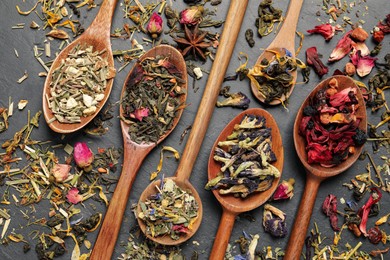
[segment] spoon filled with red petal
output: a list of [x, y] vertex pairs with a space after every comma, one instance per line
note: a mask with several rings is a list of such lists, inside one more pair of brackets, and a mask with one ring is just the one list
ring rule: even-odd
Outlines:
[[351, 167], [358, 158], [362, 150], [366, 137], [367, 121], [365, 104], [362, 94], [352, 78], [345, 76], [333, 76], [319, 83], [304, 101], [297, 114], [293, 133], [295, 148], [299, 158], [306, 170], [306, 183], [289, 240], [284, 258], [290, 260], [300, 259], [301, 254], [317, 193], [321, 182], [328, 178], [338, 175]]

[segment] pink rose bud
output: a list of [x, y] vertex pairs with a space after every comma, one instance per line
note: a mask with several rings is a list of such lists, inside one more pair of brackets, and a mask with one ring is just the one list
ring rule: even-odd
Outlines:
[[87, 145], [87, 144], [83, 142], [79, 142], [75, 144], [74, 149], [74, 159], [78, 167], [82, 168], [83, 169], [88, 172], [89, 171], [90, 171], [92, 167], [92, 163], [94, 159], [94, 155], [93, 153]]
[[53, 168], [52, 169], [52, 174], [55, 179], [56, 182], [59, 183], [63, 182], [64, 181], [68, 178], [71, 167], [70, 165], [66, 164], [55, 164]]
[[279, 185], [273, 195], [272, 199], [275, 200], [291, 199], [293, 196], [294, 189], [295, 179], [291, 178], [286, 181], [287, 180], [283, 180]]
[[79, 190], [76, 188], [74, 187], [70, 189], [67, 194], [66, 197], [68, 201], [69, 202], [73, 204], [76, 204], [82, 201], [83, 199], [82, 195], [79, 195]]
[[133, 114], [132, 112], [130, 115], [130, 117], [137, 119], [138, 121], [142, 121], [143, 118], [148, 116], [149, 114], [149, 109], [147, 108], [138, 108], [140, 109], [136, 109]]
[[348, 32], [340, 39], [336, 46], [333, 50], [328, 60], [330, 62], [337, 61], [341, 59], [347, 55], [352, 49], [353, 45], [353, 41], [352, 40], [349, 36], [350, 32]]
[[204, 9], [202, 6], [193, 6], [189, 8], [182, 11], [181, 10], [180, 17], [180, 22], [181, 24], [194, 25], [198, 24], [201, 20], [203, 15]]
[[308, 30], [307, 31], [308, 33], [313, 34], [318, 34], [322, 35], [325, 39], [327, 41], [328, 41], [334, 37], [336, 29], [337, 30], [342, 30], [337, 26], [332, 26], [331, 24], [327, 23], [328, 24], [323, 24], [315, 26], [314, 29]]
[[163, 21], [161, 17], [155, 12], [154, 12], [151, 17], [149, 22], [147, 26], [147, 30], [153, 39], [155, 39], [161, 34], [163, 25]]

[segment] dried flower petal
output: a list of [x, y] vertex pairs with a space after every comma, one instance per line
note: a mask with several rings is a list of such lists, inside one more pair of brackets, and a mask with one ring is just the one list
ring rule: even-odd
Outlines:
[[314, 29], [308, 30], [307, 31], [308, 33], [313, 34], [320, 34], [324, 37], [326, 41], [328, 41], [333, 38], [334, 35], [336, 30], [340, 30], [341, 29], [337, 26], [332, 26], [331, 24], [327, 23], [325, 24], [323, 24], [315, 26]]
[[375, 61], [378, 59], [370, 56], [362, 56], [360, 51], [358, 51], [352, 55], [351, 56], [351, 60], [353, 64], [357, 67], [357, 74], [361, 77], [363, 77], [369, 74], [374, 66], [375, 66]]
[[377, 43], [381, 43], [383, 41], [384, 37], [384, 32], [377, 27], [375, 29], [374, 27], [373, 35], [374, 36], [372, 36], [375, 42]]
[[361, 218], [361, 221], [359, 227], [360, 231], [365, 235], [363, 236], [368, 236], [368, 234], [366, 230], [366, 228], [368, 217], [370, 211], [372, 206], [376, 203], [379, 202], [382, 196], [382, 194], [380, 190], [375, 187], [373, 188], [372, 189], [373, 193], [370, 196], [367, 202], [359, 209], [358, 214]]
[[337, 207], [337, 198], [335, 195], [331, 194], [329, 194], [324, 201], [322, 207], [323, 212], [330, 218], [331, 226], [334, 231], [339, 231], [340, 229], [338, 226]]
[[329, 57], [328, 61], [332, 62], [333, 61], [337, 61], [341, 59], [349, 53], [352, 49], [352, 45], [353, 41], [352, 40], [349, 36], [350, 32], [348, 32], [340, 39], [336, 46], [333, 50]]
[[53, 168], [52, 169], [52, 173], [54, 177], [56, 182], [59, 183], [64, 181], [68, 178], [71, 167], [70, 165], [66, 164], [55, 164]]
[[203, 16], [204, 9], [203, 6], [193, 6], [189, 8], [182, 11], [181, 10], [180, 17], [180, 22], [181, 24], [194, 25], [198, 24], [201, 20]]
[[161, 34], [163, 26], [163, 21], [161, 17], [155, 12], [154, 12], [151, 17], [146, 29], [153, 39], [155, 39]]
[[94, 159], [94, 155], [86, 143], [82, 142], [79, 142], [75, 144], [74, 149], [74, 159], [78, 167], [82, 168], [87, 171], [90, 167]]
[[263, 226], [266, 232], [270, 233], [272, 236], [277, 237], [285, 237], [287, 234], [287, 229], [285, 219], [285, 213], [280, 210], [269, 204], [264, 205], [263, 220]]
[[69, 202], [73, 204], [76, 204], [82, 201], [83, 199], [82, 195], [79, 195], [79, 190], [76, 188], [74, 187], [70, 189], [67, 194], [66, 197], [68, 201]]
[[314, 47], [311, 47], [306, 50], [306, 59], [308, 64], [312, 66], [317, 74], [321, 77], [325, 74], [328, 73], [328, 67], [323, 64], [317, 52], [317, 48], [313, 46]]

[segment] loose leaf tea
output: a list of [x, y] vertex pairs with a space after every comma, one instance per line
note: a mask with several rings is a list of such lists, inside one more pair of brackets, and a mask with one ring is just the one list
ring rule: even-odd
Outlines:
[[115, 68], [109, 66], [108, 62], [104, 56], [105, 50], [101, 51], [94, 51], [92, 46], [84, 46], [78, 45], [71, 50], [66, 58], [62, 61], [60, 66], [53, 71], [50, 87], [50, 95], [46, 96], [49, 107], [54, 115], [53, 120], [57, 120], [61, 123], [77, 123], [81, 122], [81, 117], [91, 116], [97, 111], [99, 102], [104, 99], [107, 82], [115, 76]]
[[132, 140], [138, 143], [143, 143], [157, 142], [159, 138], [172, 128], [174, 119], [179, 110], [184, 108], [184, 104], [180, 101], [186, 90], [182, 87], [184, 83], [181, 77], [181, 73], [169, 59], [169, 57], [158, 56], [155, 58], [148, 58], [136, 64], [129, 77], [126, 87], [126, 91], [122, 99], [123, 119], [129, 126], [129, 133]]
[[308, 157], [308, 164], [318, 163], [325, 167], [331, 167], [341, 163], [351, 154], [355, 152], [355, 147], [363, 145], [366, 141], [367, 137], [365, 132], [358, 127], [361, 119], [356, 116], [357, 109], [359, 109], [357, 95], [356, 97], [357, 89], [352, 86], [346, 86], [343, 90], [339, 90], [338, 80], [334, 78], [329, 81], [328, 86], [318, 91], [308, 106], [304, 108], [302, 121], [300, 122], [299, 133], [305, 137], [307, 144], [306, 148]]
[[232, 194], [237, 197], [245, 198], [252, 193], [268, 190], [271, 186], [274, 179], [280, 177], [280, 172], [276, 167], [272, 165], [277, 159], [272, 149], [271, 128], [266, 128], [266, 121], [265, 117], [248, 114], [243, 117], [240, 123], [235, 125], [234, 130], [227, 138], [227, 140], [218, 142], [214, 152], [214, 160], [220, 162], [222, 167], [216, 177], [210, 180], [206, 185], [205, 189], [218, 189], [220, 194]]
[[264, 98], [264, 103], [269, 103], [275, 100], [280, 100], [283, 96], [287, 96], [294, 83], [294, 77], [290, 74], [298, 68], [304, 69], [306, 66], [302, 61], [298, 59], [293, 57], [289, 51], [285, 49], [285, 54], [283, 55], [277, 52], [270, 50], [265, 50], [275, 54], [271, 60], [264, 58], [261, 62], [257, 64], [251, 69], [249, 71], [247, 75], [253, 85], [254, 84], [256, 86], [259, 92]]
[[275, 23], [280, 23], [283, 19], [282, 14], [282, 10], [274, 7], [272, 1], [273, 0], [264, 0], [259, 4], [258, 11], [258, 18], [257, 18], [255, 23], [257, 28], [258, 28], [258, 33], [260, 37], [264, 37], [272, 32], [275, 26]]
[[196, 220], [198, 216], [198, 210], [199, 206], [195, 200], [194, 196], [177, 186], [173, 180], [169, 178], [161, 181], [161, 187], [156, 187], [159, 191], [158, 193], [153, 195], [144, 202], [140, 202], [141, 212], [139, 212], [138, 217], [146, 223], [146, 234], [154, 237], [168, 235], [174, 240], [179, 239], [180, 235], [187, 233], [192, 229], [192, 225]]

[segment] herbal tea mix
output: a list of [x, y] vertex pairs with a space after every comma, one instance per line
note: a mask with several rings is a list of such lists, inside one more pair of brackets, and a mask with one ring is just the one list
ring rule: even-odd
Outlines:
[[122, 98], [121, 102], [123, 113], [123, 119], [129, 126], [129, 133], [131, 140], [139, 143], [146, 142], [144, 143], [157, 142], [159, 138], [172, 128], [174, 119], [179, 111], [184, 108], [185, 104], [182, 104], [181, 97], [187, 90], [183, 88], [182, 72], [180, 72], [172, 62], [169, 57], [158, 56], [155, 58], [146, 58], [141, 62], [136, 64], [133, 70], [129, 76], [129, 80], [126, 84], [126, 90]]
[[51, 120], [57, 120], [61, 123], [77, 123], [81, 122], [81, 117], [86, 117], [95, 114], [100, 101], [105, 98], [105, 92], [107, 81], [115, 77], [115, 68], [109, 66], [107, 61], [104, 57], [105, 50], [101, 51], [97, 51], [93, 50], [93, 46], [85, 46], [77, 45], [69, 53], [65, 59], [61, 61], [61, 65], [53, 71], [50, 86], [50, 95], [46, 96], [49, 107], [55, 116]]
[[[348, 171], [321, 184], [301, 259], [389, 259], [390, 130], [389, 90], [390, 74], [390, 16], [386, 1], [350, 0], [303, 1], [296, 32], [295, 57], [290, 57], [291, 48], [280, 54], [256, 64], [259, 56], [274, 38], [285, 20], [289, 1], [249, 1], [242, 26], [222, 86], [218, 86], [222, 100], [218, 101], [198, 157], [190, 180], [201, 197], [203, 213], [201, 226], [192, 238], [179, 246], [162, 246], [145, 237], [139, 229], [136, 217], [141, 217], [148, 223], [148, 235], [180, 240], [192, 227], [198, 208], [192, 195], [168, 180], [157, 187], [156, 193], [143, 203], [142, 215], [136, 216], [131, 210], [150, 181], [159, 174], [174, 172], [187, 138], [220, 43], [230, 0], [177, 0], [173, 1], [121, 0], [117, 2], [111, 29], [111, 46], [116, 68], [107, 65], [107, 50], [96, 50], [87, 44], [76, 46], [53, 75], [47, 96], [42, 97], [42, 86], [55, 57], [65, 47], [82, 34], [97, 14], [103, 1], [87, 0], [36, 1], [1, 1], [2, 41], [0, 71], [0, 215], [0, 259], [87, 259], [94, 246], [106, 210], [120, 174], [122, 138], [120, 119], [128, 125], [131, 139], [138, 143], [152, 143], [168, 132], [177, 113], [184, 112], [177, 128], [147, 157], [133, 186], [119, 236], [112, 259], [208, 259], [221, 215], [221, 207], [206, 187], [242, 200], [265, 190], [279, 173], [272, 168], [274, 158], [267, 124], [260, 118], [249, 115], [241, 124], [253, 124], [262, 127], [237, 129], [212, 152], [213, 142], [226, 123], [243, 110], [256, 107], [265, 108], [277, 121], [283, 141], [284, 157], [284, 172], [276, 191], [263, 206], [237, 216], [224, 259], [279, 260], [283, 258], [304, 186], [304, 170], [296, 155], [292, 135], [296, 113], [307, 95], [323, 79], [340, 74], [352, 77], [363, 96], [367, 114], [367, 134], [356, 129], [359, 118], [353, 117], [362, 107], [353, 108], [354, 88], [344, 92], [328, 85], [305, 111], [306, 115], [301, 123], [303, 137], [308, 139], [307, 150], [313, 164], [332, 166], [344, 160], [357, 147], [365, 143], [360, 157]], [[90, 116], [95, 117], [88, 126], [73, 134], [59, 135], [50, 130], [41, 114], [42, 101], [47, 102], [52, 113], [51, 120], [72, 126]], [[176, 48], [186, 61], [188, 75], [182, 75], [169, 56], [161, 56], [154, 59], [138, 60], [146, 51], [163, 43]], [[220, 165], [221, 173], [208, 183], [207, 172], [210, 151]], [[292, 86], [295, 90], [284, 105], [268, 106], [288, 93]], [[258, 102], [250, 89], [254, 84], [262, 94], [266, 103]], [[136, 66], [121, 97], [121, 91], [129, 68]], [[115, 76], [110, 97], [104, 96], [107, 84]], [[108, 99], [104, 110], [100, 106], [103, 97]], [[182, 89], [185, 78], [192, 88]], [[297, 72], [296, 84], [292, 85], [291, 78]], [[324, 140], [324, 136], [332, 136], [335, 141]], [[184, 105], [183, 96], [189, 92]]]

